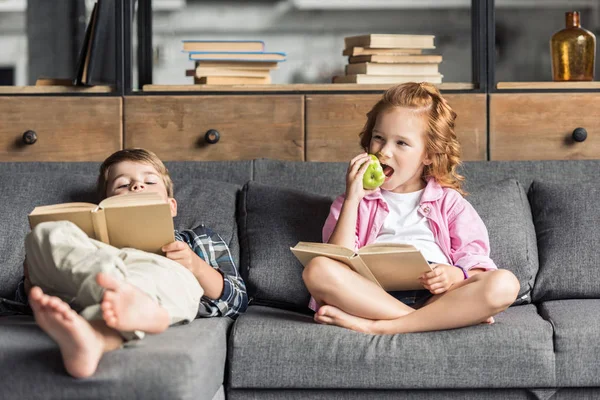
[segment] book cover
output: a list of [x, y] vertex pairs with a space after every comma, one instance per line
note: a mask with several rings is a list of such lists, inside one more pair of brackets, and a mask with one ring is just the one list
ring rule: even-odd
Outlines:
[[111, 84], [116, 84], [116, 22], [115, 18], [116, 6], [116, 0], [98, 0], [96, 14], [90, 38], [90, 45], [88, 53], [89, 60], [86, 61], [87, 65], [85, 76], [82, 80], [84, 84], [90, 85]]
[[366, 63], [347, 64], [346, 69], [346, 74], [349, 75], [356, 74], [379, 75], [386, 75], [391, 76], [396, 75], [413, 76], [411, 75], [424, 76], [430, 76], [438, 74], [438, 64], [426, 63], [399, 64], [393, 63], [381, 64], [364, 62]]
[[250, 61], [273, 62], [285, 61], [286, 54], [278, 52], [189, 52], [189, 59], [192, 60], [219, 61], [239, 61], [246, 62]]
[[356, 252], [342, 246], [324, 243], [299, 242], [296, 246], [289, 248], [304, 267], [315, 257], [324, 256], [344, 263], [357, 273], [375, 283], [387, 291], [424, 289], [418, 280], [422, 274], [432, 271], [430, 264], [426, 261], [421, 252], [411, 245], [388, 243], [377, 243], [368, 245], [361, 248]]
[[422, 54], [422, 49], [392, 48], [380, 48], [358, 47], [352, 47], [344, 49], [342, 55], [347, 56], [374, 55], [415, 55]]
[[249, 61], [244, 61], [227, 60], [223, 61], [196, 61], [195, 64], [196, 68], [200, 67], [203, 68], [215, 68], [238, 69], [247, 69], [270, 70], [279, 68], [278, 62], [264, 62], [259, 60]]
[[271, 80], [270, 76], [262, 77], [251, 77], [229, 76], [206, 76], [204, 77], [195, 77], [194, 82], [196, 84], [208, 84], [225, 85], [248, 84], [270, 84]]
[[377, 75], [355, 74], [350, 75], [338, 76], [333, 77], [333, 83], [347, 83], [370, 84], [393, 84], [409, 82], [427, 82], [437, 84], [442, 82], [443, 75], [440, 74], [428, 76], [416, 75], [409, 76], [405, 75]]
[[240, 69], [218, 68], [198, 67], [194, 70], [186, 70], [186, 76], [206, 77], [209, 76], [225, 76], [248, 77], [259, 77], [261, 78], [268, 77], [271, 71], [267, 69]]
[[174, 241], [174, 226], [169, 205], [158, 193], [148, 192], [142, 192], [110, 197], [97, 204], [87, 203], [66, 203], [35, 207], [28, 217], [31, 229], [43, 222], [68, 220], [72, 222], [85, 232], [90, 238], [104, 242], [118, 248], [133, 248], [158, 254], [162, 254], [161, 247]]
[[208, 52], [215, 51], [219, 52], [226, 51], [233, 51], [237, 52], [241, 51], [252, 52], [263, 52], [265, 48], [265, 45], [263, 41], [253, 40], [243, 40], [239, 41], [227, 40], [182, 40], [183, 46], [183, 51], [187, 52], [196, 51], [201, 52], [203, 51]]
[[434, 49], [434, 35], [418, 35], [396, 34], [370, 34], [364, 35], [345, 37], [345, 48], [358, 47], [385, 48], [401, 48]]
[[375, 63], [391, 63], [395, 64], [399, 63], [408, 64], [415, 63], [419, 64], [430, 63], [436, 63], [438, 64], [442, 62], [442, 55], [398, 55], [372, 54], [374, 55], [369, 55], [349, 56], [349, 63], [353, 64], [366, 62]]

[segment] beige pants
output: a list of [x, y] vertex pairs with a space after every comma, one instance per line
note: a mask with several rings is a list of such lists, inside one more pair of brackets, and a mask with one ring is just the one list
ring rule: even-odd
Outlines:
[[[178, 263], [165, 257], [129, 248], [119, 249], [90, 238], [73, 223], [66, 221], [40, 223], [26, 238], [25, 245], [29, 275], [32, 285], [41, 287], [45, 293], [61, 298], [87, 320], [102, 320], [102, 314], [100, 304], [105, 290], [96, 283], [96, 274], [103, 272], [140, 289], [168, 311], [172, 324], [191, 321], [196, 317], [203, 290], [194, 276], [190, 271]], [[143, 332], [120, 332], [125, 339], [142, 338]]]

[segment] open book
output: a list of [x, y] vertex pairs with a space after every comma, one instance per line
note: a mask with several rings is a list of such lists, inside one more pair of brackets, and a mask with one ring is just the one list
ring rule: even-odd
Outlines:
[[118, 248], [128, 247], [158, 254], [162, 254], [161, 247], [174, 241], [174, 227], [169, 205], [159, 194], [151, 192], [140, 192], [110, 197], [104, 200], [97, 205], [90, 203], [66, 203], [36, 207], [29, 215], [29, 222], [32, 229], [41, 222], [67, 220], [72, 222], [84, 231], [90, 238], [98, 240]]
[[411, 245], [390, 243], [379, 243], [367, 245], [361, 248], [357, 252], [342, 246], [323, 243], [299, 242], [295, 247], [289, 248], [304, 266], [315, 257], [324, 256], [342, 262], [361, 275], [377, 284], [387, 291], [424, 289], [417, 278], [425, 273], [433, 270], [418, 249]]

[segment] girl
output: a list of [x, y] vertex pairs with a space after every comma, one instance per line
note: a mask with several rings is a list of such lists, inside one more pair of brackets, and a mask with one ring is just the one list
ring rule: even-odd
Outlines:
[[455, 171], [459, 163], [459, 145], [454, 130], [455, 113], [433, 85], [425, 83], [407, 83], [389, 89], [367, 115], [368, 119], [361, 133], [361, 146], [380, 160], [387, 178], [379, 189], [367, 190], [363, 188], [363, 176], [370, 161], [367, 153], [359, 154], [350, 161], [346, 178], [346, 193], [335, 200], [323, 229], [323, 241], [356, 249], [373, 242], [394, 242], [411, 244], [418, 248], [432, 265], [433, 271], [420, 276], [420, 280], [426, 290], [389, 292], [351, 270], [340, 262], [324, 257], [315, 258], [304, 268], [303, 279], [312, 296], [311, 307], [317, 311], [314, 318], [319, 323], [337, 325], [365, 333], [386, 334], [430, 331], [463, 327], [483, 322], [494, 323], [493, 316], [510, 306], [518, 294], [519, 284], [515, 276], [507, 270], [499, 270], [489, 256], [489, 242], [486, 228], [474, 208], [462, 197], [461, 181], [465, 179]]

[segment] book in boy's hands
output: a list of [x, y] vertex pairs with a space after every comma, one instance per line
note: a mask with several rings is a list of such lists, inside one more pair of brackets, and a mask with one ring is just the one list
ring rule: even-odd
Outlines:
[[290, 249], [293, 253], [305, 267], [314, 257], [323, 256], [342, 262], [359, 274], [377, 284], [387, 291], [410, 290], [424, 289], [418, 279], [423, 274], [432, 271], [430, 264], [426, 261], [421, 252], [411, 245], [390, 243], [378, 243], [367, 245], [361, 248], [357, 252], [342, 246], [324, 243], [300, 242]]
[[153, 192], [140, 192], [109, 197], [98, 204], [86, 203], [66, 203], [36, 207], [29, 215], [29, 221], [31, 229], [42, 222], [67, 220], [72, 222], [85, 232], [90, 238], [98, 240], [118, 248], [133, 248], [162, 255], [161, 247], [174, 241], [174, 226], [169, 204], [158, 194]]

